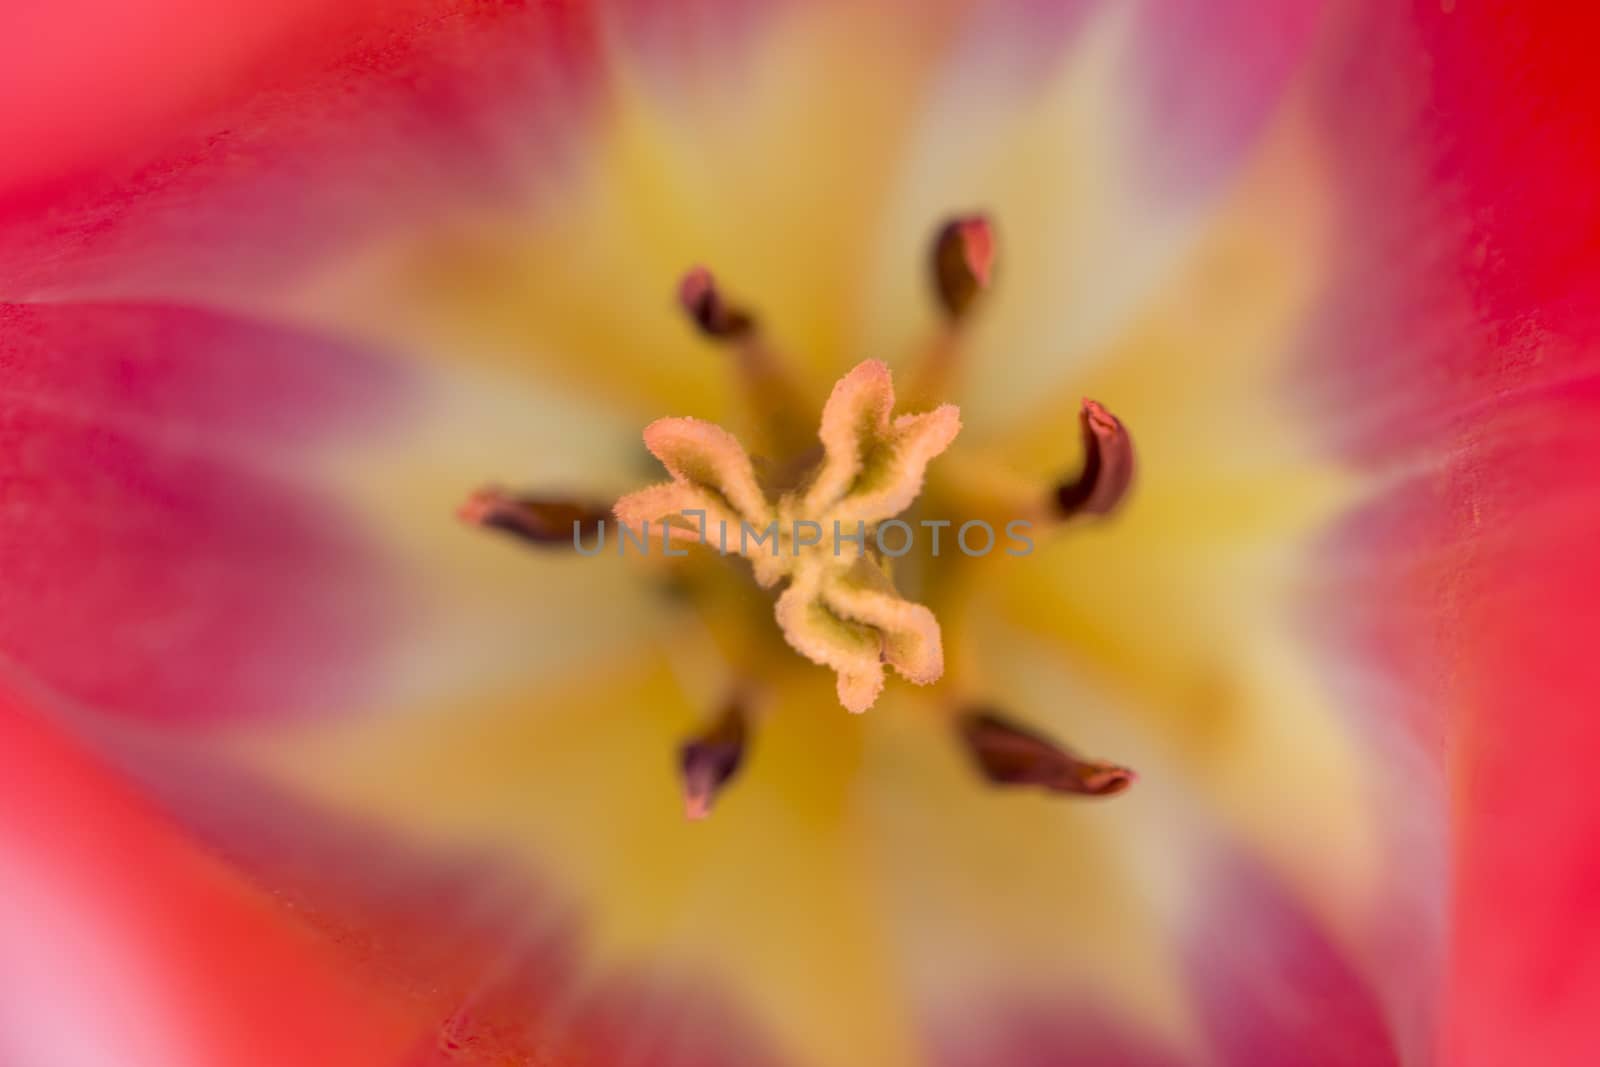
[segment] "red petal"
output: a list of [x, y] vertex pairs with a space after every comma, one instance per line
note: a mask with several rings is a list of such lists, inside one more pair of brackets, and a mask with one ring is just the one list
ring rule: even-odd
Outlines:
[[1453, 919], [1449, 935], [1449, 995], [1443, 1029], [1449, 1064], [1481, 1067], [1510, 1061], [1577, 1063], [1600, 1057], [1600, 1033], [1590, 1009], [1600, 988], [1592, 963], [1600, 948], [1588, 916], [1600, 882], [1600, 806], [1591, 787], [1592, 768], [1600, 754], [1600, 668], [1592, 637], [1600, 623], [1600, 516], [1591, 489], [1600, 479], [1600, 381], [1546, 391], [1486, 418], [1475, 428], [1484, 438], [1436, 476], [1409, 481], [1347, 533], [1345, 547], [1360, 586], [1341, 580], [1340, 595], [1381, 594], [1382, 612], [1356, 613], [1350, 627], [1366, 660], [1405, 685], [1404, 698], [1374, 710], [1406, 720], [1413, 735], [1442, 762], [1447, 745], [1455, 811]]
[[360, 0], [329, 6], [310, 0], [237, 0], [224, 6], [197, 0], [143, 0], [137, 4], [107, 0], [60, 0], [11, 11], [0, 39], [0, 99], [28, 103], [0, 111], [0, 139], [9, 149], [0, 161], [0, 189], [35, 183], [108, 161], [168, 132], [202, 101], [230, 97], [272, 67], [301, 63], [346, 36], [373, 4]]
[[1449, 996], [1443, 1029], [1448, 1063], [1472, 1067], [1518, 1062], [1562, 1064], [1600, 1060], [1600, 1033], [1591, 1010], [1600, 992], [1590, 905], [1600, 886], [1600, 807], [1588, 771], [1600, 757], [1600, 675], [1593, 647], [1600, 593], [1600, 434], [1600, 243], [1600, 133], [1593, 120], [1600, 92], [1592, 51], [1600, 17], [1583, 5], [1462, 4], [1366, 6], [1317, 86], [1347, 197], [1341, 225], [1352, 238], [1339, 265], [1340, 295], [1325, 310], [1328, 327], [1308, 371], [1335, 433], [1357, 456], [1388, 469], [1421, 470], [1346, 534], [1350, 576], [1338, 590], [1364, 653], [1396, 695], [1379, 711], [1403, 719], [1451, 776], [1456, 833]]
[[1436, 448], [1517, 392], [1600, 370], [1592, 342], [1600, 332], [1594, 309], [1600, 294], [1600, 199], [1593, 193], [1600, 170], [1600, 134], [1591, 120], [1600, 92], [1588, 55], [1577, 44], [1600, 31], [1594, 16], [1576, 10], [1538, 17], [1504, 4], [1492, 15], [1464, 2], [1446, 14], [1431, 8], [1415, 19], [1398, 6], [1373, 3], [1322, 63], [1315, 91], [1342, 191], [1338, 225], [1350, 238], [1336, 262], [1334, 284], [1312, 347], [1306, 396], [1327, 412], [1334, 431], [1366, 455], [1391, 463], [1407, 448]]
[[217, 106], [190, 116], [160, 141], [90, 171], [37, 188], [0, 191], [0, 299], [95, 292], [163, 298], [200, 293], [260, 300], [255, 288], [269, 278], [302, 278], [315, 253], [393, 225], [404, 225], [519, 195], [557, 170], [557, 133], [569, 128], [595, 71], [592, 14], [581, 1], [516, 5], [463, 5], [441, 0], [386, 6], [382, 24], [320, 41], [288, 61], [271, 65]]
[[[1592, 920], [1600, 883], [1600, 800], [1595, 794], [1593, 769], [1600, 754], [1600, 666], [1593, 639], [1600, 624], [1600, 521], [1590, 509], [1581, 519], [1547, 512], [1517, 520], [1540, 525], [1541, 534], [1498, 552], [1474, 598], [1465, 658], [1471, 665], [1463, 682], [1467, 716], [1459, 731], [1462, 753], [1457, 765], [1460, 811], [1448, 1048], [1456, 1065], [1483, 1067], [1518, 1060], [1531, 1063], [1574, 1064], [1600, 1060], [1600, 1029], [1593, 1010], [1600, 993], [1600, 931]], [[1600, 476], [1591, 453], [1588, 476]]]
[[108, 771], [49, 729], [8, 694], [0, 693], [0, 802], [8, 815], [0, 823], [0, 867], [6, 888], [0, 900], [0, 1061], [19, 1064], [160, 1064], [164, 1067], [279, 1067], [287, 1063], [393, 1067], [415, 1042], [416, 1025], [347, 976], [320, 942], [259, 892], [195, 848]]

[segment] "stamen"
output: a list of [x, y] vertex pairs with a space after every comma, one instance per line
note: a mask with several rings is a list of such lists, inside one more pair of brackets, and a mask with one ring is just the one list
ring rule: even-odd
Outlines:
[[959, 320], [967, 314], [977, 298], [991, 283], [997, 250], [993, 226], [985, 216], [974, 215], [951, 219], [936, 234], [931, 260], [933, 279], [940, 305], [952, 320]]
[[702, 266], [696, 266], [686, 273], [679, 285], [679, 301], [691, 318], [706, 336], [721, 340], [732, 340], [745, 337], [755, 331], [755, 318], [743, 309], [732, 307], [725, 301], [710, 271]]
[[964, 714], [959, 723], [963, 739], [977, 769], [992, 784], [1004, 786], [1035, 786], [1050, 792], [1101, 797], [1116, 795], [1127, 789], [1137, 777], [1131, 770], [1114, 764], [1083, 759], [1043, 737], [1010, 722], [991, 710], [981, 709]]
[[701, 265], [691, 268], [679, 282], [678, 301], [703, 336], [730, 346], [736, 356], [741, 387], [752, 418], [750, 430], [760, 438], [760, 451], [787, 456], [803, 449], [808, 428], [795, 420], [799, 390], [767, 342], [752, 313], [727, 301], [711, 272]]
[[953, 218], [937, 230], [928, 261], [935, 295], [945, 317], [941, 327], [929, 341], [916, 366], [907, 395], [917, 404], [932, 403], [952, 393], [960, 367], [961, 329], [981, 294], [990, 287], [997, 258], [997, 243], [993, 225], [983, 214]]
[[580, 538], [591, 543], [599, 533], [601, 523], [612, 515], [610, 508], [568, 499], [510, 494], [496, 487], [486, 487], [473, 492], [457, 510], [457, 517], [467, 523], [508, 533], [530, 544], [547, 547], [572, 546]]
[[1080, 419], [1085, 457], [1083, 469], [1077, 478], [1060, 486], [1056, 491], [1056, 508], [1060, 517], [1068, 518], [1080, 515], [1105, 515], [1113, 511], [1127, 494], [1135, 474], [1135, 453], [1131, 438], [1119, 420], [1096, 401], [1084, 399]]
[[684, 743], [679, 752], [686, 817], [693, 822], [708, 817], [717, 796], [739, 771], [745, 755], [748, 730], [743, 702], [737, 698], [729, 701], [722, 713], [704, 732]]

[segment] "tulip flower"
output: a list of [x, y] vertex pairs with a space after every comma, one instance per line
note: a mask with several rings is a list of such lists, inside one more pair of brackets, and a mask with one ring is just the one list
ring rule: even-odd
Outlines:
[[1588, 646], [1600, 598], [1597, 187], [1595, 16], [1543, 5], [1367, 0], [636, 0], [263, 6], [234, 22], [171, 4], [96, 7], [11, 38], [5, 127], [16, 156], [0, 170], [0, 924], [0, 1061], [38, 1066], [287, 1064], [818, 1067], [1575, 1067], [1600, 1060], [1592, 922], [1600, 805], [1589, 799], [1600, 667]]

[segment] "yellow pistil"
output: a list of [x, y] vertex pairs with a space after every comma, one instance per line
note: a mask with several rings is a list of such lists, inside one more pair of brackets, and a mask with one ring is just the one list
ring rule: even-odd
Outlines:
[[928, 413], [893, 415], [895, 396], [889, 368], [875, 359], [858, 365], [836, 384], [822, 412], [819, 434], [823, 457], [797, 487], [773, 497], [757, 482], [751, 458], [737, 439], [721, 427], [691, 418], [661, 418], [645, 429], [644, 442], [672, 476], [672, 481], [625, 495], [614, 507], [619, 522], [632, 527], [664, 526], [671, 537], [747, 556], [762, 587], [789, 582], [775, 605], [776, 620], [787, 642], [809, 660], [835, 670], [840, 703], [853, 713], [869, 709], [883, 690], [886, 662], [911, 683], [930, 684], [944, 673], [939, 625], [928, 608], [904, 599], [894, 587], [888, 565], [872, 548], [875, 526], [905, 511], [921, 492], [927, 464], [949, 446], [960, 429], [959, 409], [947, 403]]

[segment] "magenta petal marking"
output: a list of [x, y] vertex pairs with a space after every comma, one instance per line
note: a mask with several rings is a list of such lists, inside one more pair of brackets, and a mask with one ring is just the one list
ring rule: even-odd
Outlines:
[[58, 692], [108, 713], [171, 721], [192, 721], [349, 705], [370, 681], [369, 668], [399, 612], [395, 578], [377, 549], [327, 493], [295, 480], [296, 467], [316, 446], [397, 420], [410, 407], [410, 386], [400, 371], [367, 354], [279, 329], [211, 313], [166, 306], [0, 306], [0, 584], [0, 646], [12, 662]]

